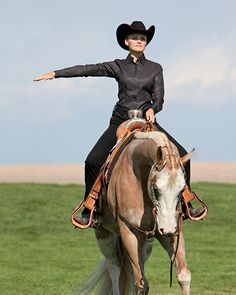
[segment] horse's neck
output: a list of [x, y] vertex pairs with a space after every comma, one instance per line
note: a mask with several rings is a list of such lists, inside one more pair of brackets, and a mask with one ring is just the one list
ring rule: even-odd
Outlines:
[[138, 142], [136, 152], [138, 153], [138, 157], [142, 158], [144, 165], [147, 161], [151, 165], [156, 162], [160, 160], [164, 160], [169, 168], [170, 169], [178, 167], [179, 163], [179, 155], [178, 151], [176, 147], [168, 138], [163, 132], [156, 131], [152, 132], [146, 132], [136, 131], [133, 138], [144, 140]]

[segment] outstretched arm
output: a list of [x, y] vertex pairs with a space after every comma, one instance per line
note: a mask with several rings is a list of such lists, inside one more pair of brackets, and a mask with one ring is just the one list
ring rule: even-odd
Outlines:
[[44, 74], [41, 75], [35, 78], [34, 77], [34, 81], [49, 80], [54, 79], [55, 77], [55, 72], [54, 71]]
[[62, 78], [83, 77], [89, 77], [87, 76], [94, 77], [99, 76], [112, 77], [116, 77], [116, 73], [118, 70], [118, 68], [115, 62], [105, 62], [103, 63], [93, 64], [79, 65], [55, 71], [55, 78]]
[[97, 64], [79, 65], [63, 69], [50, 72], [39, 76], [34, 79], [34, 81], [48, 80], [56, 78], [63, 78], [78, 77], [99, 76], [113, 77], [114, 78], [116, 77], [116, 73], [119, 69], [115, 61], [111, 62], [106, 62]]

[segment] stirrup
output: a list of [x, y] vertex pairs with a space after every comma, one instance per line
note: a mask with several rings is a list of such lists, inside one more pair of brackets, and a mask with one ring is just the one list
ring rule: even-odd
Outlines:
[[[182, 201], [185, 207], [186, 215], [186, 219], [188, 218], [193, 221], [198, 221], [203, 219], [208, 213], [208, 206], [198, 197], [196, 193], [190, 191], [190, 190], [186, 185], [186, 187], [183, 192], [182, 195], [183, 196]], [[197, 214], [193, 215], [191, 211], [191, 209], [189, 209], [189, 207], [188, 203], [193, 200], [194, 200], [201, 204], [201, 210]]]
[[[71, 223], [76, 227], [81, 229], [85, 229], [89, 227], [93, 227], [99, 223], [94, 219], [94, 213], [96, 208], [95, 204], [99, 197], [102, 184], [101, 181], [104, 165], [103, 165], [94, 183], [92, 188], [89, 193], [89, 194], [86, 199], [81, 202], [74, 210], [71, 215]], [[90, 213], [89, 220], [88, 224], [84, 224], [80, 223], [78, 219], [77, 220], [76, 215], [82, 207], [84, 207], [90, 210]]]
[[86, 229], [93, 226], [94, 220], [93, 220], [95, 208], [95, 205], [90, 211], [89, 222], [86, 224], [82, 224], [76, 217], [76, 215], [83, 206], [84, 208], [84, 201], [82, 201], [74, 210], [71, 215], [71, 223], [76, 227], [82, 229]]

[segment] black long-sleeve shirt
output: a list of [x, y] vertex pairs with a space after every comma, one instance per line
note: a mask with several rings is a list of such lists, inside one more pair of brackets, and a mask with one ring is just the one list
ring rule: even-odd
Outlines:
[[126, 59], [117, 59], [113, 61], [95, 64], [79, 65], [55, 71], [55, 78], [66, 77], [66, 78], [73, 77], [103, 76], [115, 78], [118, 83], [118, 96], [119, 100], [116, 105], [130, 109], [137, 109], [146, 110], [151, 107], [155, 113], [161, 111], [164, 100], [164, 92], [163, 71], [161, 65], [145, 58], [144, 54], [134, 63], [130, 53]]

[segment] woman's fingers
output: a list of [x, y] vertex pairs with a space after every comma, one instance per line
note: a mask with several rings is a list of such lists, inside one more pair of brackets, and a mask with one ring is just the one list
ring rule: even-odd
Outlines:
[[55, 72], [50, 72], [39, 76], [35, 78], [34, 77], [34, 81], [49, 80], [54, 78], [55, 76]]
[[151, 109], [151, 108], [147, 110], [146, 115], [146, 119], [148, 122], [155, 123], [155, 115], [153, 109]]
[[34, 81], [37, 81], [44, 80], [44, 75], [41, 75], [35, 78], [34, 77]]

